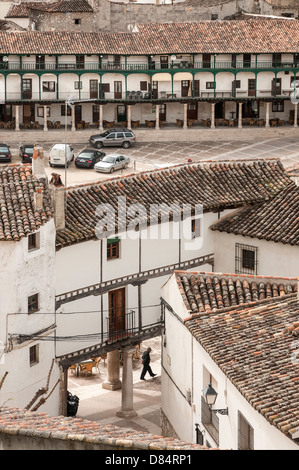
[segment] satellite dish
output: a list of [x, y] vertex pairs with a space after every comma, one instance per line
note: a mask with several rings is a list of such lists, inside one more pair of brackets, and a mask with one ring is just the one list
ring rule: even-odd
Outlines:
[[3, 62], [8, 62], [8, 57], [6, 56], [3, 57]]
[[171, 55], [171, 60], [176, 60], [176, 55]]

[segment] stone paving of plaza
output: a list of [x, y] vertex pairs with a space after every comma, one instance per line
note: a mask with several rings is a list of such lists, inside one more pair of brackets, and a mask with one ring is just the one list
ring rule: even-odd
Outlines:
[[[135, 172], [149, 170], [163, 166], [186, 163], [190, 158], [194, 162], [205, 160], [219, 161], [239, 159], [247, 159], [251, 160], [269, 158], [280, 158], [282, 162], [287, 169], [291, 169], [299, 166], [299, 137], [279, 137], [268, 139], [260, 139], [256, 141], [250, 140], [235, 140], [188, 142], [158, 142], [142, 143], [138, 142], [128, 149], [108, 148], [102, 149], [106, 154], [115, 153], [120, 153], [130, 156], [131, 162], [128, 168], [125, 170], [115, 172], [113, 176], [96, 172], [92, 169], [78, 169], [72, 162], [67, 171], [67, 177], [66, 182], [67, 186], [98, 181], [112, 177], [117, 177]], [[65, 169], [60, 167], [50, 168], [47, 159], [51, 146], [49, 143], [44, 145], [44, 151], [46, 159], [46, 173], [50, 177], [53, 172], [60, 174], [64, 183], [65, 181]], [[74, 145], [75, 156], [88, 145], [87, 143], [83, 143]], [[12, 145], [13, 157], [13, 162], [16, 163], [20, 162], [17, 152], [17, 148]]]

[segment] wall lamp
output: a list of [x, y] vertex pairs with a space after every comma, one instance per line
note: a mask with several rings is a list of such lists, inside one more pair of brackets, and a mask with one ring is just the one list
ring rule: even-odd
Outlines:
[[214, 413], [218, 413], [222, 415], [228, 415], [228, 408], [224, 409], [212, 409], [212, 407], [215, 403], [217, 398], [218, 393], [215, 391], [211, 384], [209, 384], [203, 391], [203, 396], [206, 403], [209, 407], [212, 412]]

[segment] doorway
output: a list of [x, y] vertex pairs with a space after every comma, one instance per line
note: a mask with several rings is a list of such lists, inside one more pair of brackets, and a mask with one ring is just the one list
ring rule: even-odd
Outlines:
[[23, 99], [32, 99], [32, 79], [22, 79], [22, 95]]
[[126, 106], [124, 105], [118, 105], [117, 108], [117, 122], [125, 122], [127, 119], [126, 110]]
[[215, 119], [224, 119], [225, 115], [225, 102], [217, 102], [215, 105]]
[[92, 79], [89, 81], [90, 93], [90, 99], [97, 99], [98, 97], [98, 88], [99, 90], [98, 84], [98, 80], [94, 79]]
[[282, 95], [281, 94], [281, 78], [277, 78], [272, 80], [272, 96]]
[[187, 106], [187, 119], [193, 120], [197, 120], [198, 110], [198, 104], [196, 103], [189, 103]]
[[109, 297], [109, 326], [108, 324], [109, 332], [109, 339], [116, 339], [124, 337], [126, 324], [125, 317], [125, 288], [121, 288], [116, 290], [111, 291], [108, 293]]
[[248, 79], [248, 96], [255, 96], [255, 90], [256, 80], [254, 79]]
[[23, 123], [27, 123], [34, 122], [35, 120], [35, 105], [32, 103], [28, 104], [24, 104], [23, 107]]
[[121, 99], [122, 97], [122, 82], [120, 81], [114, 81], [114, 98], [117, 99]]
[[182, 80], [181, 83], [181, 97], [187, 97], [189, 95], [190, 81], [188, 80]]
[[82, 121], [82, 106], [80, 105], [75, 105], [75, 124], [76, 124]]

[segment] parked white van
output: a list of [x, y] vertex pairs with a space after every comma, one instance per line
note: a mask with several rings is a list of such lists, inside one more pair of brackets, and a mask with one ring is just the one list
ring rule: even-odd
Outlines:
[[50, 151], [49, 158], [49, 163], [50, 167], [55, 166], [65, 166], [65, 164], [68, 168], [70, 162], [75, 159], [74, 158], [74, 154], [73, 149], [69, 144], [54, 144]]

